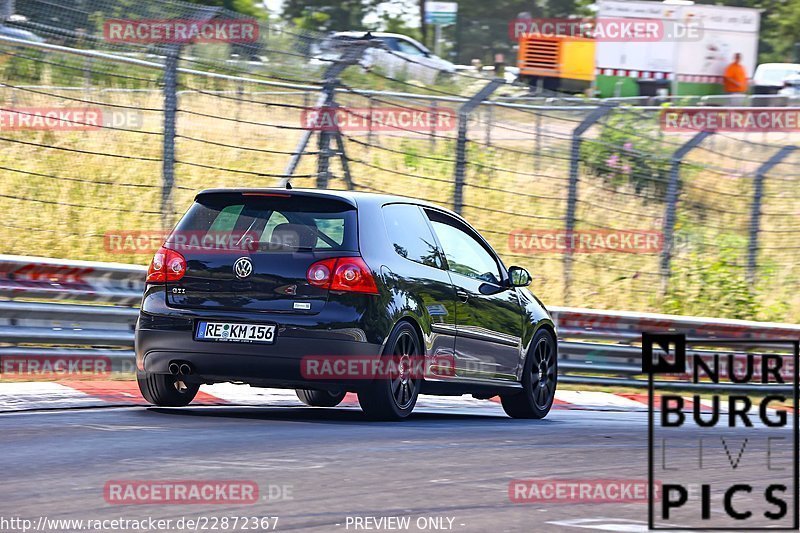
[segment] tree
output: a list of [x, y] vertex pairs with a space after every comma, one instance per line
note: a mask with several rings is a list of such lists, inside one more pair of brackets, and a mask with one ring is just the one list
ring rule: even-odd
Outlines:
[[267, 18], [267, 12], [261, 6], [260, 0], [188, 0], [192, 3], [215, 7], [221, 7], [225, 9], [253, 17], [258, 18]]
[[529, 13], [534, 17], [568, 17], [583, 13], [589, 0], [458, 0], [458, 24], [444, 29], [443, 34], [446, 39], [455, 44], [453, 59], [462, 64], [467, 64], [474, 58], [480, 59], [485, 63], [492, 63], [494, 53], [505, 53], [507, 62], [513, 62], [514, 58], [509, 56], [515, 54], [515, 44], [509, 33], [509, 25], [523, 12]]
[[424, 43], [424, 36], [422, 29], [426, 26], [417, 24], [413, 21], [414, 15], [417, 15], [417, 7], [411, 4], [406, 0], [388, 0], [383, 3], [378, 10], [380, 21], [380, 29], [387, 32], [403, 34], [418, 40]]
[[302, 26], [306, 29], [322, 31], [357, 31], [370, 29], [364, 23], [365, 16], [375, 11], [382, 0], [341, 0], [334, 2], [327, 0], [286, 0], [282, 14], [283, 18]]
[[759, 49], [761, 61], [792, 62], [800, 61], [798, 50], [798, 43], [800, 43], [800, 0], [786, 0], [786, 3], [780, 3], [773, 9], [762, 14], [762, 21], [761, 40]]

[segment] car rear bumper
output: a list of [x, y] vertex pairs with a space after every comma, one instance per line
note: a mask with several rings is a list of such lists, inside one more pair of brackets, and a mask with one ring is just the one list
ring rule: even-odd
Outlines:
[[[379, 358], [391, 325], [387, 320], [365, 319], [378, 314], [374, 310], [330, 302], [321, 313], [311, 314], [258, 313], [238, 311], [216, 311], [212, 309], [177, 309], [166, 305], [164, 286], [150, 285], [145, 292], [135, 334], [136, 365], [139, 371], [168, 374], [171, 361], [187, 362], [193, 369], [190, 381], [205, 382], [236, 381], [265, 386], [295, 386], [300, 382], [326, 389], [319, 379], [310, 382], [303, 377], [302, 367], [305, 357], [341, 357]], [[193, 335], [198, 322], [208, 320], [224, 322], [276, 324], [276, 335], [274, 344], [195, 341]]]
[[192, 375], [187, 381], [202, 382], [239, 381], [255, 385], [295, 387], [305, 384], [310, 388], [331, 388], [327, 385], [347, 383], [353, 385], [363, 382], [364, 377], [338, 376], [334, 379], [310, 376], [304, 370], [307, 359], [357, 357], [361, 360], [379, 359], [383, 347], [379, 344], [368, 342], [365, 333], [357, 328], [332, 328], [304, 327], [296, 325], [278, 325], [274, 344], [195, 341], [194, 328], [185, 326], [170, 328], [158, 323], [157, 317], [153, 328], [141, 326], [145, 320], [140, 320], [136, 328], [135, 345], [137, 370], [151, 373], [168, 374], [170, 362], [186, 362], [192, 367]]

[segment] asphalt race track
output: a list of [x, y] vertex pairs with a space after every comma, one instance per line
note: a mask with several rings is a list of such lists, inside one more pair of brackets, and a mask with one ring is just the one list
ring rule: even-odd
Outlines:
[[[367, 421], [356, 407], [335, 408], [206, 406], [172, 409], [139, 406], [33, 411], [0, 414], [0, 463], [2, 470], [2, 516], [38, 519], [172, 519], [208, 517], [278, 517], [277, 531], [402, 531], [646, 531], [647, 501], [603, 503], [511, 503], [508, 483], [514, 479], [612, 479], [647, 481], [647, 414], [642, 412], [555, 410], [543, 421], [511, 420], [498, 409], [496, 414], [459, 409], [422, 408], [404, 423], [379, 423]], [[250, 480], [258, 484], [260, 501], [254, 504], [111, 504], [104, 495], [104, 486], [112, 480]], [[369, 518], [408, 517], [411, 526], [405, 528], [393, 522], [376, 522]], [[691, 430], [686, 430], [686, 446], [691, 445]]]

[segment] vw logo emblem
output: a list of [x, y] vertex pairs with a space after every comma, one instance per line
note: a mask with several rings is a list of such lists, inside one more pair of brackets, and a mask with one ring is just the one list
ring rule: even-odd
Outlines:
[[241, 279], [247, 278], [252, 274], [253, 270], [253, 265], [251, 260], [247, 257], [242, 257], [237, 259], [233, 267], [233, 271], [236, 276]]

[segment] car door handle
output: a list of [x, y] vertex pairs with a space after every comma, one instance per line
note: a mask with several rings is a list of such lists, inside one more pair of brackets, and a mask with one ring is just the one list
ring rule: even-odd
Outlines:
[[457, 290], [456, 295], [457, 293], [458, 298], [463, 302], [467, 302], [469, 298], [469, 294], [465, 291], [461, 290]]

